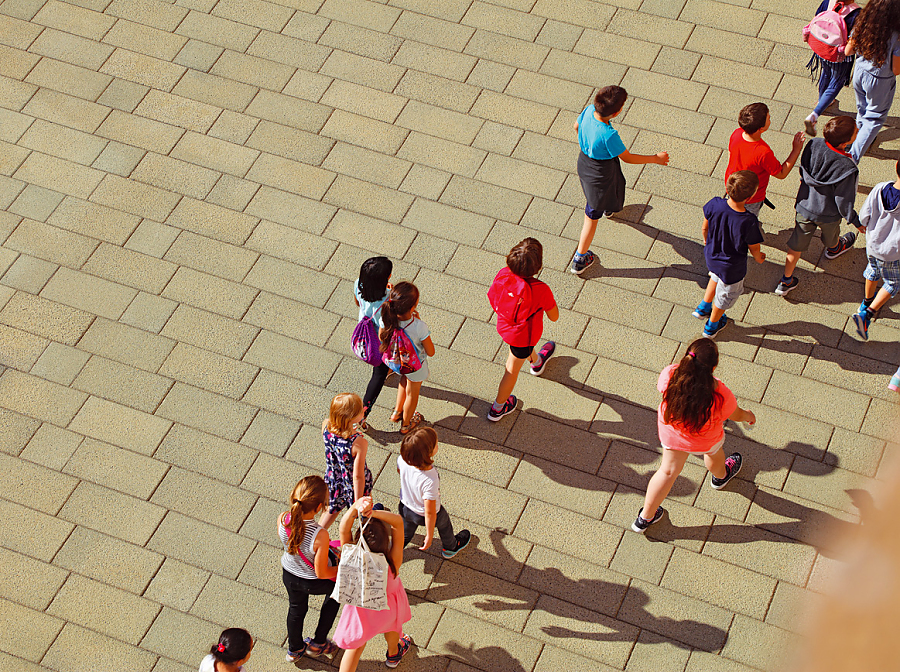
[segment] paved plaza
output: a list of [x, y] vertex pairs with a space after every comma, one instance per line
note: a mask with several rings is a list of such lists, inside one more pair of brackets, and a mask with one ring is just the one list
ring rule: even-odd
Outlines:
[[[258, 640], [250, 670], [284, 670], [286, 600], [274, 524], [298, 478], [324, 469], [321, 423], [333, 394], [364, 390], [371, 370], [349, 353], [356, 313], [351, 286], [363, 259], [381, 253], [395, 260], [393, 280], [413, 280], [437, 349], [418, 409], [439, 429], [442, 498], [457, 526], [473, 530], [473, 544], [450, 561], [410, 545], [401, 574], [414, 611], [408, 629], [418, 645], [401, 665], [403, 670], [518, 672], [735, 672], [789, 669], [815, 611], [848, 558], [835, 539], [855, 530], [893, 463], [899, 400], [886, 384], [900, 362], [900, 307], [890, 303], [862, 344], [849, 318], [863, 296], [864, 247], [827, 262], [818, 236], [799, 265], [800, 287], [786, 299], [774, 295], [793, 218], [798, 171], [768, 188], [775, 210], [763, 210], [765, 265], [750, 264], [747, 287], [718, 342], [723, 356], [717, 373], [759, 420], [752, 433], [728, 422], [726, 449], [744, 454], [744, 469], [725, 491], [713, 491], [700, 460], [690, 460], [666, 504], [669, 515], [642, 537], [629, 530], [659, 459], [656, 417], [658, 372], [681, 356], [703, 325], [690, 315], [706, 282], [700, 206], [722, 192], [728, 140], [741, 106], [764, 100], [773, 123], [765, 137], [781, 161], [816, 99], [800, 34], [819, 0], [2, 0], [0, 21], [0, 671], [188, 672], [195, 669], [224, 626], [246, 626]], [[562, 317], [549, 332], [559, 346], [543, 377], [519, 377], [520, 410], [494, 424], [484, 419], [506, 361], [485, 292], [511, 246], [528, 235], [543, 242], [546, 280], [559, 302]], [[631, 152], [671, 154], [669, 167], [623, 165], [628, 184], [625, 210], [600, 224], [593, 248], [601, 260], [580, 278], [567, 272], [584, 216], [573, 123], [598, 86], [622, 84], [630, 96], [616, 126]], [[398, 378], [391, 377], [371, 417], [369, 459], [378, 500], [397, 510], [399, 432], [389, 419]], [[900, 121], [893, 116], [862, 163], [858, 207], [874, 183], [894, 177]], [[370, 644], [359, 670], [382, 670], [384, 643]], [[843, 89], [837, 105], [844, 114], [855, 108], [851, 90]], [[302, 669], [334, 669], [306, 658]]]

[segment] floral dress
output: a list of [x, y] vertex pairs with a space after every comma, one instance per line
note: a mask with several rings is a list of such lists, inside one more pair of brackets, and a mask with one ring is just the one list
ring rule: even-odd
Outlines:
[[[352, 447], [359, 433], [345, 438], [323, 429], [323, 438], [325, 445], [326, 470], [324, 479], [328, 487], [330, 497], [329, 504], [329, 512], [333, 513], [338, 512], [352, 505], [355, 500], [353, 477], [354, 458], [352, 452]], [[373, 485], [373, 478], [369, 468], [365, 466], [365, 476], [364, 495], [370, 495]]]

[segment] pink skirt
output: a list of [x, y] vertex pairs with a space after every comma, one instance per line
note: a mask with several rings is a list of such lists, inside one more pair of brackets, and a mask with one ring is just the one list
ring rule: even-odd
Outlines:
[[406, 592], [399, 577], [395, 577], [389, 570], [387, 590], [388, 609], [378, 611], [356, 607], [352, 605], [344, 605], [333, 640], [341, 649], [355, 649], [361, 647], [376, 635], [389, 632], [403, 633], [403, 624], [411, 619], [411, 613]]

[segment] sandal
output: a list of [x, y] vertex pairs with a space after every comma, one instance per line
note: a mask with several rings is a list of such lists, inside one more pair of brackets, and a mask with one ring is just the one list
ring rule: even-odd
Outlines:
[[310, 638], [305, 638], [306, 650], [306, 655], [316, 658], [320, 656], [325, 656], [331, 660], [339, 650], [339, 647], [333, 642], [327, 639], [322, 645], [315, 642]]
[[425, 420], [421, 413], [415, 412], [409, 424], [407, 425], [401, 425], [400, 434], [405, 435], [409, 433]]
[[391, 415], [389, 419], [393, 423], [401, 422], [402, 420], [402, 411], [396, 411], [391, 414]]

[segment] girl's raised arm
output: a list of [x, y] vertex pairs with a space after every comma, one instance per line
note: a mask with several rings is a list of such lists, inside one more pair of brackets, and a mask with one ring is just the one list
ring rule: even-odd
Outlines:
[[330, 539], [327, 530], [321, 529], [317, 534], [313, 543], [314, 557], [314, 570], [317, 578], [324, 579], [334, 579], [337, 574], [337, 566], [328, 566], [328, 552]]

